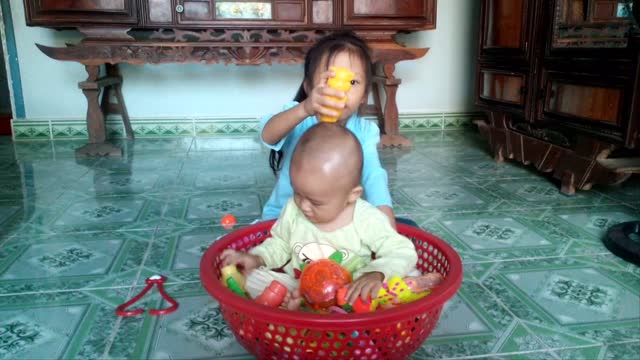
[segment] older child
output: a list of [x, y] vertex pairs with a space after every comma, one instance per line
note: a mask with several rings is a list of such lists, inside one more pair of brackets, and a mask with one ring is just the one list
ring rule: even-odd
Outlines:
[[[293, 151], [302, 135], [310, 128], [320, 121], [316, 117], [322, 115], [331, 116], [337, 115], [335, 108], [343, 111], [337, 123], [353, 132], [360, 142], [364, 156], [361, 181], [366, 200], [386, 214], [393, 227], [395, 227], [395, 217], [388, 185], [387, 173], [382, 167], [378, 156], [377, 145], [380, 140], [380, 132], [376, 123], [362, 118], [358, 115], [358, 107], [366, 102], [373, 74], [369, 50], [364, 41], [352, 33], [340, 33], [327, 36], [319, 40], [308, 52], [305, 58], [304, 80], [294, 101], [286, 104], [283, 112], [262, 119], [262, 141], [271, 149], [270, 162], [271, 168], [278, 176], [277, 183], [263, 210], [262, 217], [265, 220], [277, 218], [288, 200], [293, 194], [289, 171]], [[332, 66], [346, 68], [355, 74], [351, 87], [347, 94], [327, 87], [327, 79], [335, 75], [328, 69]], [[347, 97], [347, 104], [329, 99], [330, 95], [339, 98]]]

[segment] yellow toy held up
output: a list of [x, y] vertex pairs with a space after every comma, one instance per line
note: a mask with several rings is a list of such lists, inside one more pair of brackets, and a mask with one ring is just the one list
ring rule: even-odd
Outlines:
[[[347, 69], [338, 67], [333, 67], [333, 66], [329, 69], [334, 72], [336, 76], [329, 78], [327, 82], [329, 87], [347, 93], [351, 87], [351, 82], [355, 76], [355, 74]], [[318, 117], [320, 121], [334, 123], [338, 120], [342, 113], [342, 110], [338, 109], [332, 109], [338, 112], [338, 115], [334, 117], [329, 116], [319, 115]], [[346, 96], [342, 99], [334, 97], [329, 97], [334, 100], [339, 101], [346, 103], [347, 98]]]

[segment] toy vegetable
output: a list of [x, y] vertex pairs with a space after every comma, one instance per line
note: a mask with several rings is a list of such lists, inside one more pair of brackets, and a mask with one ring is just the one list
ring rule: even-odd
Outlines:
[[287, 294], [288, 290], [285, 286], [278, 281], [274, 280], [270, 284], [264, 291], [261, 295], [256, 298], [255, 301], [260, 304], [272, 307], [276, 307], [280, 306], [283, 302]]
[[[329, 87], [338, 90], [345, 92], [348, 92], [351, 87], [351, 82], [354, 78], [355, 74], [347, 69], [338, 67], [330, 67], [330, 70], [334, 72], [335, 76], [331, 78], [327, 81]], [[338, 112], [338, 115], [334, 117], [329, 116], [319, 115], [319, 120], [325, 122], [329, 122], [333, 123], [337, 121], [341, 115], [342, 111], [338, 109], [332, 109]], [[339, 101], [346, 103], [347, 97], [345, 96], [344, 98], [328, 97], [334, 100]]]

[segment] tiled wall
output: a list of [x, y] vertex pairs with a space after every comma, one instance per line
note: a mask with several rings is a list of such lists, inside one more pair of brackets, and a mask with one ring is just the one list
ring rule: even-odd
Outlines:
[[[259, 124], [257, 119], [241, 118], [198, 118], [194, 119], [178, 119], [170, 120], [148, 119], [132, 119], [132, 126], [136, 137], [147, 137], [151, 138], [166, 137], [177, 137], [231, 135], [246, 135], [257, 134], [259, 130]], [[16, 120], [12, 123], [14, 140], [86, 139], [88, 135], [85, 120], [66, 121], [62, 120], [53, 120], [31, 121]], [[400, 128], [401, 132], [456, 129], [469, 126], [472, 120], [484, 116], [479, 113], [414, 113], [412, 114], [400, 114]], [[107, 121], [108, 136], [112, 138], [120, 138], [124, 137], [122, 122], [118, 120], [112, 119]]]

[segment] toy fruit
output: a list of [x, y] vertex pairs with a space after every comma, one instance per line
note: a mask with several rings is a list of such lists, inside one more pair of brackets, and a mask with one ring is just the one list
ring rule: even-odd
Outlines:
[[[335, 76], [327, 80], [328, 87], [347, 93], [351, 87], [351, 82], [354, 78], [355, 74], [347, 69], [338, 67], [330, 67], [330, 70], [334, 72]], [[336, 109], [331, 109], [338, 112], [338, 115], [335, 117], [319, 115], [319, 119], [320, 121], [333, 123], [337, 121], [342, 114], [342, 110]], [[339, 101], [346, 103], [347, 97], [345, 96], [344, 98], [328, 97], [334, 100]]]
[[261, 295], [256, 298], [255, 301], [260, 304], [272, 307], [276, 307], [280, 306], [283, 302], [287, 294], [288, 289], [278, 281], [274, 280], [270, 284], [264, 291]]
[[351, 282], [352, 278], [351, 274], [338, 263], [329, 259], [320, 259], [312, 262], [304, 267], [300, 276], [300, 293], [313, 310], [319, 310], [326, 309], [332, 306], [336, 305], [336, 294], [338, 290]]
[[231, 214], [226, 214], [228, 215], [223, 216], [221, 220], [221, 224], [225, 229], [229, 230], [233, 228], [237, 223], [237, 220], [235, 216]]

